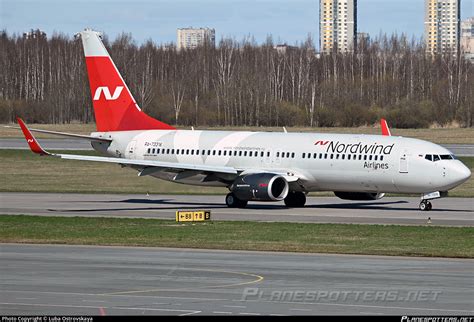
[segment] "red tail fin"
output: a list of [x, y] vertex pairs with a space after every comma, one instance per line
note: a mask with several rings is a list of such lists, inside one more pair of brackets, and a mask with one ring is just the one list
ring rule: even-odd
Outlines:
[[391, 133], [386, 120], [382, 118], [380, 121], [380, 123], [382, 131], [382, 135], [385, 136], [391, 136]]
[[140, 130], [159, 129], [176, 129], [165, 123], [159, 121], [147, 115], [140, 109], [120, 74], [104, 46], [97, 32], [90, 30], [86, 30], [80, 33], [82, 39], [85, 55], [91, 93], [96, 122], [98, 132], [116, 131]]

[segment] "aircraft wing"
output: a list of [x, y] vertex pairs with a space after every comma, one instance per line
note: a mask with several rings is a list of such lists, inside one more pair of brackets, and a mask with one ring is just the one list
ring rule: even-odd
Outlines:
[[101, 162], [112, 163], [137, 167], [140, 168], [145, 168], [152, 167], [165, 170], [167, 169], [181, 171], [191, 171], [211, 173], [231, 174], [238, 175], [239, 172], [234, 168], [230, 167], [214, 166], [177, 163], [148, 160], [141, 160], [107, 157], [65, 154], [54, 154], [44, 150], [32, 134], [22, 119], [18, 118], [17, 120], [31, 150], [37, 154], [59, 157], [63, 159]]

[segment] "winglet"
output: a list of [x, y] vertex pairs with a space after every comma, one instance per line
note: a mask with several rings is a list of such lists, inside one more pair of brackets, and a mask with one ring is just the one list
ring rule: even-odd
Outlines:
[[382, 135], [385, 136], [391, 136], [391, 133], [386, 120], [382, 118], [380, 121], [380, 123], [382, 131]]
[[42, 155], [50, 155], [50, 153], [46, 152], [40, 145], [21, 118], [17, 118], [17, 121], [19, 125], [32, 152]]

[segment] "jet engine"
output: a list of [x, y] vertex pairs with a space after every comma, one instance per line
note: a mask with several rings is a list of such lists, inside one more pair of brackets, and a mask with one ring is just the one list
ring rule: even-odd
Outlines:
[[269, 173], [258, 173], [254, 174], [250, 174], [241, 176], [234, 181], [230, 187], [230, 190], [238, 199], [248, 201], [279, 201], [284, 199], [288, 195], [289, 189], [289, 185], [285, 178], [280, 175]]
[[334, 194], [341, 199], [348, 200], [376, 200], [380, 199], [384, 197], [385, 193], [378, 193], [358, 192], [345, 192], [335, 191]]

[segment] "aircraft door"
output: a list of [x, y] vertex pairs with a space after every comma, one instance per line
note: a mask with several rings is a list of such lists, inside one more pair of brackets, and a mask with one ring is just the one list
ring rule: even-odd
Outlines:
[[272, 155], [272, 149], [268, 148], [266, 148], [264, 152], [264, 161], [266, 165], [271, 165], [272, 161], [271, 159]]
[[274, 164], [279, 165], [281, 163], [281, 159], [282, 151], [281, 149], [276, 149], [274, 159]]
[[399, 167], [399, 173], [408, 173], [408, 159], [409, 159], [407, 150], [405, 150], [400, 154]]

